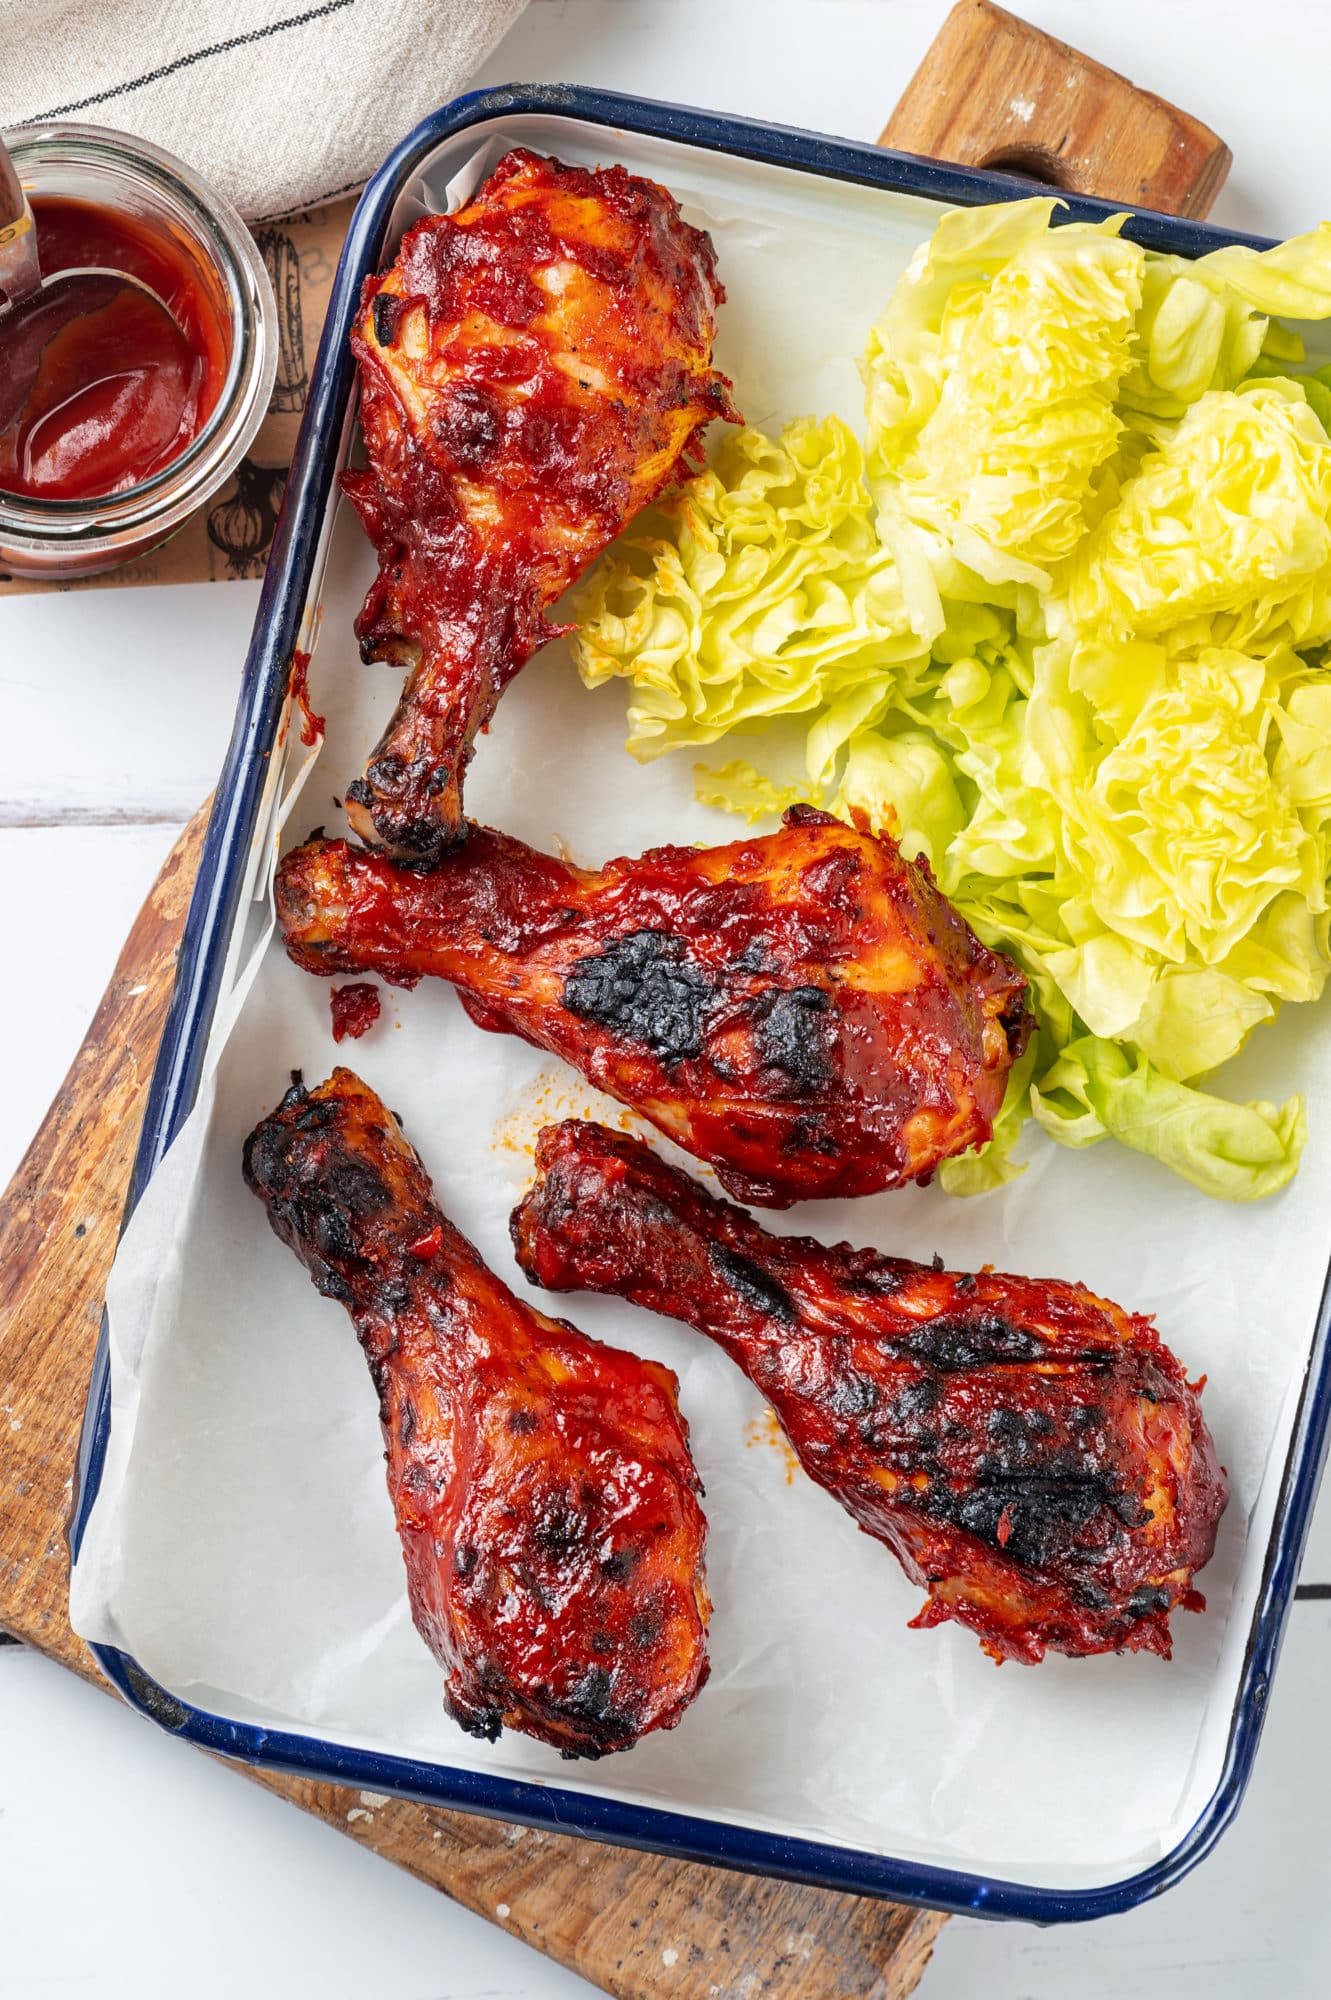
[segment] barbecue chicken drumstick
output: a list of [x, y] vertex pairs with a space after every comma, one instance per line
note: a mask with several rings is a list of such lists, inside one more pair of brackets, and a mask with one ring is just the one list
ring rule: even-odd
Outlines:
[[943, 1160], [986, 1140], [1029, 1026], [1020, 971], [984, 947], [937, 891], [924, 867], [906, 862], [895, 845], [806, 807], [794, 807], [780, 832], [709, 850], [668, 846], [588, 872], [482, 828], [425, 875], [343, 842], [316, 839], [283, 858], [276, 883], [278, 916], [290, 956], [316, 974], [368, 970], [405, 985], [428, 973], [452, 981], [478, 1025], [514, 1033], [558, 1055], [717, 1170], [725, 1186], [746, 1201], [782, 1207], [797, 1199], [863, 1194], [928, 1176]]
[[543, 614], [619, 531], [678, 474], [711, 417], [734, 418], [726, 382], [710, 365], [716, 310], [723, 296], [709, 237], [685, 223], [667, 191], [616, 166], [591, 173], [518, 149], [506, 156], [471, 201], [451, 215], [427, 217], [406, 234], [392, 269], [365, 284], [353, 333], [369, 469], [349, 472], [342, 481], [378, 553], [379, 569], [356, 625], [364, 656], [410, 667], [405, 693], [364, 774], [347, 792], [348, 811], [360, 836], [410, 858], [429, 859], [460, 834], [462, 770], [506, 683], [549, 636]]
[[602, 1344], [516, 1300], [441, 1213], [419, 1159], [375, 1094], [346, 1068], [309, 1092], [299, 1082], [245, 1143], [244, 1172], [276, 1231], [305, 1263], [319, 1291], [347, 1306], [379, 1393], [388, 1472], [417, 1630], [445, 1670], [445, 1706], [467, 1732], [492, 1740], [509, 1726], [576, 1758], [625, 1749], [651, 1729], [674, 1727], [706, 1678], [705, 1524], [674, 1376], [664, 1367]]
[[712, 1198], [638, 1140], [570, 1120], [541, 1133], [536, 1184], [511, 1219], [518, 1260], [530, 1278], [550, 1288], [608, 1292], [685, 1321], [716, 1340], [769, 1400], [804, 1468], [929, 1591], [917, 1627], [956, 1620], [974, 1631], [993, 1658], [1037, 1662], [1048, 1649], [1076, 1656], [1126, 1649], [1170, 1655], [1170, 1610], [1204, 1608], [1192, 1577], [1211, 1556], [1228, 1489], [1193, 1387], [1150, 1323], [1074, 1284], [986, 1274], [958, 1274], [807, 1238], [769, 1235], [740, 1210]]

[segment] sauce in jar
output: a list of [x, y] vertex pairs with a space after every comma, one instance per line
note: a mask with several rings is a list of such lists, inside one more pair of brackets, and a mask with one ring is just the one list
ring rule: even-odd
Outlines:
[[[168, 307], [178, 326], [174, 328], [149, 301], [122, 287], [101, 307], [64, 318], [53, 308], [47, 328], [40, 326], [41, 305], [31, 308], [34, 336], [42, 342], [34, 379], [19, 408], [0, 428], [0, 489], [15, 495], [48, 500], [86, 500], [117, 494], [141, 483], [177, 458], [201, 430], [218, 402], [228, 368], [228, 336], [189, 253], [163, 231], [131, 215], [74, 199], [37, 196], [32, 201], [43, 275], [90, 267], [126, 272], [149, 286]], [[0, 331], [0, 368], [4, 365], [3, 335]]]

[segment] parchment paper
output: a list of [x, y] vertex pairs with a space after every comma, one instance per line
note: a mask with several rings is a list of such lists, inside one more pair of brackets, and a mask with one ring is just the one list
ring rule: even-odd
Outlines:
[[[241, 1141], [299, 1066], [312, 1082], [347, 1060], [402, 1114], [447, 1211], [519, 1293], [506, 1226], [541, 1122], [570, 1113], [626, 1117], [537, 1050], [475, 1029], [442, 985], [385, 994], [384, 1016], [363, 1041], [333, 1048], [326, 983], [298, 972], [264, 936], [263, 901], [250, 902], [200, 1104], [130, 1225], [112, 1279], [113, 1445], [72, 1586], [75, 1629], [124, 1647], [178, 1696], [237, 1719], [1030, 1882], [1074, 1888], [1125, 1877], [1177, 1843], [1215, 1789], [1272, 1509], [1328, 1255], [1324, 1190], [1331, 1162], [1331, 1048], [1316, 1010], [1291, 1008], [1224, 1077], [1244, 1097], [1306, 1091], [1312, 1134], [1301, 1175], [1281, 1198], [1244, 1209], [1214, 1205], [1155, 1165], [1109, 1145], [1070, 1155], [1033, 1132], [1024, 1179], [970, 1203], [930, 1190], [800, 1208], [768, 1226], [1085, 1282], [1158, 1320], [1189, 1370], [1209, 1373], [1204, 1405], [1234, 1486], [1200, 1617], [1175, 1616], [1175, 1661], [1126, 1657], [997, 1669], [961, 1630], [907, 1631], [920, 1595], [776, 1444], [759, 1396], [698, 1335], [613, 1301], [572, 1297], [558, 1307], [591, 1332], [660, 1358], [676, 1370], [708, 1501], [713, 1677], [678, 1729], [592, 1767], [572, 1765], [517, 1735], [478, 1745], [442, 1714], [439, 1671], [412, 1629], [383, 1472], [374, 1396], [346, 1314], [317, 1295], [240, 1180]], [[854, 354], [907, 255], [936, 217], [927, 206], [615, 136], [613, 155], [668, 181], [714, 234], [729, 295], [719, 355], [753, 423], [834, 407], [859, 420]], [[623, 753], [623, 691], [583, 692], [562, 646], [550, 646], [508, 691], [475, 763], [467, 800], [473, 815], [591, 863], [665, 840], [734, 838], [737, 824], [694, 804], [688, 755], [639, 768]], [[342, 826], [338, 802], [392, 705], [399, 677], [358, 663], [349, 627], [373, 565], [356, 523], [343, 512], [331, 542], [311, 696], [328, 718], [328, 740], [288, 827]], [[482, 164], [447, 156], [433, 179], [442, 186]], [[560, 127], [558, 150], [593, 160], [613, 151], [594, 136], [576, 153]], [[539, 120], [512, 135], [540, 145]]]

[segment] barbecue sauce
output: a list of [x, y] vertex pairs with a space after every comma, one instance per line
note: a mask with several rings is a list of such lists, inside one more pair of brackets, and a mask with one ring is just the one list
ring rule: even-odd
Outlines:
[[[89, 267], [125, 272], [152, 288], [178, 322], [174, 330], [150, 302], [121, 287], [101, 302], [90, 284], [85, 305], [71, 316], [73, 287], [54, 292], [49, 306], [24, 307], [28, 341], [40, 345], [40, 361], [18, 409], [0, 412], [0, 490], [30, 499], [82, 501], [116, 495], [149, 479], [180, 455], [204, 427], [220, 396], [229, 361], [227, 329], [191, 254], [162, 229], [128, 214], [74, 199], [38, 196], [32, 202], [43, 276]], [[0, 318], [0, 377], [19, 366], [12, 348], [8, 355]]]

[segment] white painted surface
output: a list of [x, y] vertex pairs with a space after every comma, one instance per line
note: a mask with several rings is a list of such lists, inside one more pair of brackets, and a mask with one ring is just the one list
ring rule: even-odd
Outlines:
[[[0, 1993], [129, 1998], [318, 1995], [337, 2000], [391, 1991], [402, 2000], [569, 2000], [592, 1991], [437, 1895], [182, 1747], [38, 1658], [0, 1650]], [[139, 593], [53, 595], [0, 602], [0, 913], [10, 951], [0, 989], [0, 1030], [11, 1053], [0, 1111], [0, 1175], [10, 1172], [77, 1046], [132, 917], [177, 827], [212, 785], [224, 746], [256, 587], [242, 584]], [[1331, 1785], [1331, 1734], [1324, 1726], [1331, 1604], [1296, 1605], [1255, 1779], [1239, 1820], [1209, 1861], [1160, 1903], [1105, 1924], [1051, 1932], [953, 1921], [920, 1990], [926, 2000], [1138, 2000], [1167, 1988], [1175, 2000], [1313, 2000], [1327, 1993], [1331, 1943], [1322, 1801]], [[872, 139], [946, 10], [946, 0], [536, 0], [480, 79], [585, 81]], [[1319, 0], [1169, 0], [1025, 0], [1028, 16], [1198, 112], [1231, 142], [1237, 165], [1215, 215], [1237, 227], [1290, 234], [1331, 212], [1324, 133], [1331, 13]], [[1331, 1503], [1317, 1519], [1304, 1577], [1331, 1583]]]
[[0, 614], [0, 830], [76, 822], [98, 826], [123, 820], [184, 823], [213, 788], [228, 741], [260, 584], [239, 580], [204, 591], [196, 585], [22, 595], [5, 599]]

